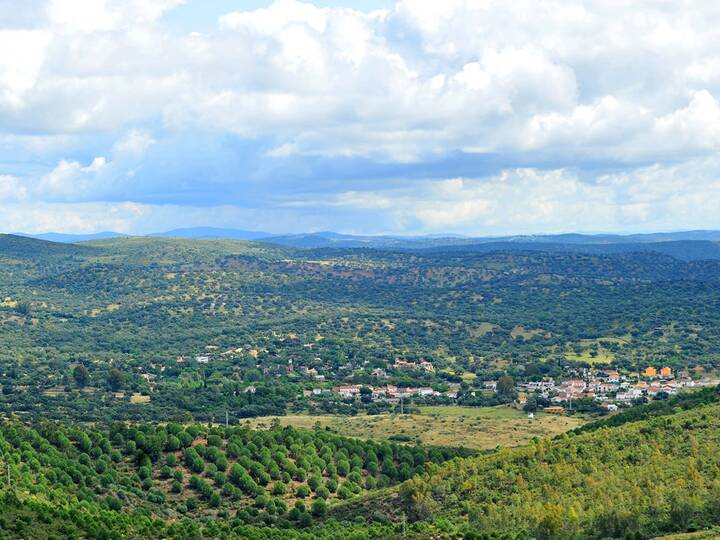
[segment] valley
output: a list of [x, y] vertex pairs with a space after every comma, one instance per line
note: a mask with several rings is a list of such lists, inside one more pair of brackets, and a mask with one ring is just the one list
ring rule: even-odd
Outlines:
[[712, 527], [717, 479], [708, 457], [716, 452], [714, 430], [720, 348], [720, 261], [679, 259], [653, 251], [606, 254], [511, 249], [480, 252], [455, 246], [418, 250], [295, 247], [224, 239], [106, 238], [73, 245], [2, 235], [0, 242], [0, 445], [1, 489], [0, 529], [6, 538], [62, 538], [359, 538], [566, 538], [647, 537]]

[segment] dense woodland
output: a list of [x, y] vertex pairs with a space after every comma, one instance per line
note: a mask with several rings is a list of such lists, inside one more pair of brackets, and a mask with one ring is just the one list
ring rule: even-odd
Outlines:
[[[656, 361], [680, 369], [715, 371], [720, 361], [720, 298], [716, 293], [720, 278], [720, 261], [684, 261], [653, 252], [596, 255], [576, 253], [440, 251], [386, 251], [354, 249], [301, 250], [264, 244], [222, 240], [114, 239], [71, 245], [8, 236], [0, 237], [0, 337], [5, 346], [0, 352], [0, 407], [6, 411], [101, 420], [146, 419], [209, 420], [222, 418], [229, 409], [232, 419], [282, 413], [302, 406], [295, 399], [311, 382], [297, 373], [300, 367], [317, 369], [328, 377], [367, 385], [372, 368], [382, 368], [399, 358], [430, 361], [438, 368], [434, 374], [391, 374], [390, 382], [401, 385], [439, 386], [465, 382], [464, 374], [495, 380], [507, 373], [517, 380], [556, 374], [568, 366], [601, 363], [631, 369]], [[208, 347], [243, 351], [231, 357], [219, 356], [206, 366], [192, 361]], [[140, 406], [109, 397], [109, 391], [152, 395], [151, 402]], [[242, 392], [250, 383], [258, 389], [252, 396]], [[286, 372], [289, 361], [296, 367], [294, 374]]]
[[113, 424], [105, 431], [65, 427], [48, 421], [32, 429], [15, 422], [6, 422], [0, 429], [0, 451], [10, 477], [5, 478], [12, 491], [55, 505], [71, 502], [104, 510], [129, 512], [160, 517], [167, 520], [220, 518], [231, 519], [237, 525], [275, 526], [281, 528], [307, 528], [317, 519], [325, 516], [332, 501], [349, 499], [376, 489], [389, 487], [426, 471], [431, 464], [438, 464], [458, 455], [455, 451], [360, 441], [341, 437], [323, 430], [311, 431], [275, 426], [265, 432], [244, 428], [208, 428], [197, 425], [168, 424], [164, 426]]

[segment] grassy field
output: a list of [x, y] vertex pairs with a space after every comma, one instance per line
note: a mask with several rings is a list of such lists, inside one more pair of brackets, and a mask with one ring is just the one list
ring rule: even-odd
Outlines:
[[[428, 445], [465, 447], [475, 449], [490, 449], [499, 446], [517, 446], [527, 444], [533, 437], [554, 436], [584, 424], [583, 418], [538, 414], [531, 423], [524, 412], [507, 407], [493, 407], [479, 408], [452, 406], [421, 407], [421, 414], [363, 416], [351, 417], [338, 416], [298, 415], [277, 417], [281, 424], [307, 428], [312, 428], [318, 421], [322, 427], [329, 427], [340, 434], [365, 439], [386, 439], [394, 435], [405, 437]], [[248, 421], [252, 427], [268, 427], [275, 417], [263, 417]]]
[[577, 362], [584, 362], [590, 364], [604, 364], [611, 363], [614, 359], [614, 354], [606, 349], [600, 348], [596, 356], [592, 356], [588, 350], [578, 354], [570, 352], [565, 353], [565, 358], [570, 361]]
[[707, 540], [716, 539], [720, 538], [720, 528], [716, 528], [711, 530], [697, 532], [693, 533], [681, 534], [658, 537], [654, 540]]

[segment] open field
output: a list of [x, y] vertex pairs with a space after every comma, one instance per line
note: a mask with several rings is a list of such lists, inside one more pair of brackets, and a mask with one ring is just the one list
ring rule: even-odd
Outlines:
[[[322, 427], [329, 427], [340, 434], [365, 439], [387, 439], [391, 436], [407, 437], [427, 445], [442, 446], [460, 446], [475, 449], [490, 449], [499, 446], [518, 446], [528, 443], [533, 437], [554, 436], [584, 424], [584, 418], [538, 414], [531, 423], [523, 412], [507, 407], [492, 407], [478, 408], [454, 406], [421, 407], [421, 413], [404, 415], [388, 414], [369, 416], [346, 417], [326, 415], [298, 415], [277, 417], [281, 424], [297, 427], [312, 428], [318, 421]], [[268, 427], [275, 417], [263, 417], [247, 421], [252, 427]]]
[[570, 353], [565, 353], [565, 357], [568, 361], [577, 362], [584, 362], [590, 364], [606, 364], [611, 363], [614, 359], [614, 354], [604, 349], [600, 349], [596, 356], [592, 356], [587, 350], [580, 354]]
[[672, 535], [666, 536], [658, 537], [654, 540], [707, 540], [716, 539], [720, 538], [720, 528], [716, 528], [709, 530], [696, 532], [692, 533]]

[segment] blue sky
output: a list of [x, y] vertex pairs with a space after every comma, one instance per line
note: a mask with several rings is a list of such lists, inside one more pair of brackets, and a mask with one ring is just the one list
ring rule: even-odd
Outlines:
[[162, 0], [0, 0], [0, 231], [91, 232], [102, 230], [142, 233], [192, 226], [236, 227], [281, 233], [321, 230], [369, 234], [421, 234], [456, 233], [472, 235], [582, 231], [623, 232], [720, 228], [720, 143], [720, 6], [703, 0], [622, 3], [593, 0], [555, 2], [447, 0], [352, 1]]

